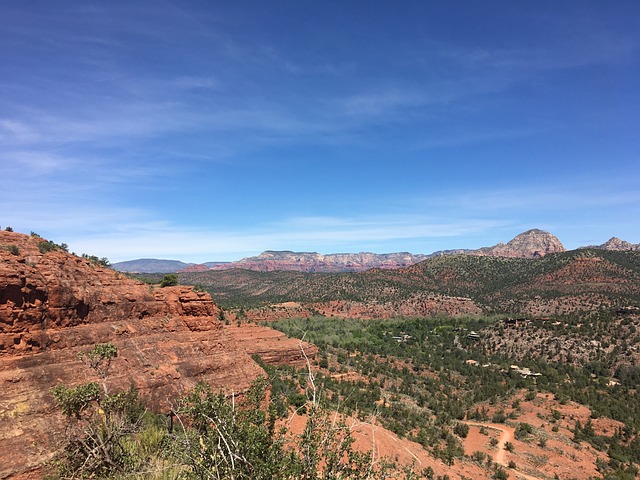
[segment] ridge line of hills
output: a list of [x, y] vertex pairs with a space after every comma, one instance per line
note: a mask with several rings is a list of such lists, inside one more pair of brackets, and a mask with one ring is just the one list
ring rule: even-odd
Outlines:
[[395, 269], [371, 269], [361, 272], [315, 273], [288, 271], [261, 272], [239, 269], [220, 271], [186, 272], [180, 274], [180, 283], [201, 286], [209, 292], [226, 308], [271, 308], [267, 319], [293, 315], [306, 316], [307, 311], [287, 311], [294, 303], [307, 309], [323, 312], [327, 315], [366, 317], [420, 316], [495, 313], [531, 316], [553, 316], [640, 304], [640, 251], [609, 251], [601, 249], [578, 249], [547, 255], [541, 259], [470, 255], [444, 255], [428, 259], [412, 266]]
[[[258, 255], [231, 262], [208, 262], [200, 264], [186, 263], [175, 260], [149, 259], [139, 259], [114, 263], [113, 268], [119, 271], [134, 273], [180, 273], [227, 270], [238, 268], [257, 271], [273, 271], [277, 270], [307, 272], [322, 272], [327, 273], [364, 271], [372, 268], [395, 269], [410, 266], [430, 258], [446, 255], [462, 254], [466, 255], [513, 258], [541, 258], [548, 254], [567, 251], [563, 244], [551, 233], [537, 229], [532, 229], [518, 235], [508, 242], [477, 249], [454, 249], [437, 251], [430, 254], [414, 254], [407, 252], [399, 252], [379, 254], [368, 252], [320, 254], [316, 252], [275, 251], [267, 250]], [[635, 244], [613, 237], [602, 245], [581, 247], [614, 251], [640, 251], [640, 244]]]

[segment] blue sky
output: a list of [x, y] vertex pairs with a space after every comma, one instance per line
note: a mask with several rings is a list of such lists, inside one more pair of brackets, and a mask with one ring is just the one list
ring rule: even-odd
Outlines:
[[476, 248], [507, 240], [530, 227], [553, 232], [569, 248], [604, 242], [613, 235], [639, 244], [640, 240], [640, 2], [388, 1], [135, 1], [44, 1], [1, 2], [0, 7], [0, 226], [68, 243], [72, 251], [108, 257], [112, 262], [148, 256], [198, 262], [237, 259], [269, 249], [328, 253], [366, 251], [428, 253], [445, 248]]

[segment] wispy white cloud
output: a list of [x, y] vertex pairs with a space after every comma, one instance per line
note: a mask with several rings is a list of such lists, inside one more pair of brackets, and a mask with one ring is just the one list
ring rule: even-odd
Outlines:
[[183, 76], [175, 79], [174, 82], [179, 88], [190, 89], [217, 89], [221, 87], [221, 82], [216, 78], [212, 76]]
[[34, 143], [38, 141], [40, 137], [34, 129], [19, 119], [4, 118], [6, 119], [0, 119], [0, 144], [11, 144], [18, 145]]
[[444, 197], [430, 198], [427, 202], [471, 212], [487, 211], [497, 214], [506, 210], [522, 212], [531, 210], [546, 211], [550, 209], [558, 211], [611, 208], [616, 207], [640, 205], [640, 192], [632, 184], [634, 180], [628, 179], [628, 185], [610, 184], [604, 179], [598, 185], [592, 181], [582, 184], [574, 182], [570, 185], [559, 182], [554, 185], [542, 185], [508, 188], [499, 188], [488, 190], [477, 190]]
[[527, 17], [529, 22], [538, 23], [540, 28], [544, 25], [545, 36], [537, 39], [532, 38], [527, 42], [516, 42], [507, 46], [484, 45], [480, 46], [462, 46], [449, 43], [433, 43], [433, 51], [439, 55], [450, 60], [462, 68], [480, 70], [502, 75], [509, 71], [518, 72], [523, 75], [554, 70], [562, 70], [589, 66], [608, 65], [632, 60], [637, 54], [640, 48], [637, 36], [632, 36], [625, 32], [613, 30], [598, 18], [588, 15], [573, 17], [571, 23], [552, 14]]
[[54, 172], [64, 171], [72, 168], [81, 166], [83, 163], [76, 159], [44, 151], [29, 150], [25, 151], [17, 150], [15, 151], [8, 151], [0, 153], [0, 158], [4, 158], [5, 171], [5, 175], [11, 178], [11, 174], [22, 175], [26, 173], [32, 176], [37, 176], [48, 175]]
[[533, 137], [539, 135], [548, 131], [548, 129], [539, 128], [500, 128], [486, 129], [482, 130], [479, 128], [475, 131], [461, 131], [454, 134], [438, 135], [433, 138], [421, 140], [414, 142], [410, 148], [412, 150], [420, 150], [441, 147], [447, 147], [474, 144], [521, 138]]
[[447, 100], [443, 98], [428, 98], [425, 92], [416, 91], [412, 92], [392, 88], [390, 89], [385, 89], [375, 92], [360, 93], [348, 97], [343, 100], [343, 107], [346, 114], [350, 116], [386, 115], [403, 109], [420, 107], [428, 103]]

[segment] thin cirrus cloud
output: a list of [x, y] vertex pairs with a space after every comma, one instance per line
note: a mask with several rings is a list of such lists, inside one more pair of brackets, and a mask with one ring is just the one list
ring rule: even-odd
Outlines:
[[[428, 82], [419, 89], [404, 86], [375, 88], [368, 87], [367, 91], [334, 98], [330, 101], [317, 102], [306, 100], [303, 105], [297, 100], [290, 99], [271, 104], [260, 101], [245, 105], [217, 105], [213, 112], [204, 110], [191, 99], [183, 98], [180, 92], [186, 90], [223, 90], [226, 86], [219, 79], [209, 76], [186, 76], [160, 81], [156, 79], [129, 79], [126, 74], [114, 78], [115, 83], [138, 96], [103, 99], [96, 97], [90, 107], [85, 106], [86, 96], [78, 94], [75, 103], [57, 112], [33, 108], [13, 118], [5, 118], [0, 124], [0, 138], [6, 143], [25, 145], [46, 142], [66, 143], [136, 137], [152, 137], [167, 133], [176, 134], [189, 130], [219, 132], [231, 131], [290, 137], [298, 135], [335, 135], [345, 139], [344, 132], [358, 130], [369, 125], [401, 120], [408, 123], [420, 109], [430, 106], [446, 104], [451, 107], [451, 103], [507, 88], [510, 84], [505, 74], [496, 81], [496, 74], [489, 69], [471, 82], [462, 80]], [[510, 65], [517, 59], [533, 69], [549, 68], [534, 59], [526, 59], [517, 51], [483, 51], [465, 50], [452, 56], [465, 64], [472, 58], [474, 63], [492, 67]], [[538, 53], [538, 58], [548, 58], [548, 52]], [[473, 136], [474, 132], [465, 132], [466, 137]]]
[[640, 192], [631, 185], [636, 179], [629, 179], [627, 186], [618, 184], [614, 185], [588, 183], [578, 187], [573, 186], [569, 188], [560, 184], [554, 187], [541, 185], [518, 188], [500, 188], [493, 190], [480, 190], [437, 199], [431, 198], [429, 202], [452, 208], [458, 208], [470, 212], [487, 211], [494, 215], [500, 215], [500, 211], [509, 210], [522, 212], [527, 209], [542, 211], [552, 210], [558, 212], [570, 210], [603, 209], [614, 207], [632, 207], [640, 205]]
[[78, 159], [60, 155], [46, 151], [29, 150], [25, 151], [16, 150], [3, 153], [11, 161], [7, 161], [5, 169], [5, 175], [9, 175], [13, 174], [17, 176], [23, 175], [27, 173], [31, 176], [40, 177], [49, 175], [55, 172], [68, 171], [74, 168], [80, 168], [83, 162]]
[[7, 145], [15, 145], [32, 144], [38, 142], [41, 138], [40, 134], [33, 127], [29, 122], [16, 118], [4, 118], [0, 120], [0, 144]]

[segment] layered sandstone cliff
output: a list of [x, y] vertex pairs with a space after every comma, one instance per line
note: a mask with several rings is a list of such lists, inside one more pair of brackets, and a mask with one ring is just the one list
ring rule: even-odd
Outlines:
[[[250, 333], [255, 338], [268, 337], [278, 342], [271, 352], [268, 340], [252, 341], [263, 346], [257, 352], [243, 347], [244, 336], [236, 330], [231, 335], [220, 322], [220, 311], [207, 293], [195, 292], [189, 287], [158, 288], [138, 282], [88, 260], [57, 250], [41, 253], [38, 246], [42, 239], [10, 232], [0, 232], [0, 453], [0, 478], [28, 478], [30, 471], [35, 479], [41, 476], [39, 469], [63, 443], [65, 419], [58, 412], [50, 389], [58, 384], [75, 385], [96, 379], [78, 358], [78, 353], [100, 343], [113, 343], [119, 349], [108, 380], [109, 388], [116, 390], [136, 386], [149, 408], [159, 411], [169, 409], [183, 391], [204, 380], [217, 389], [238, 392], [244, 390], [262, 371], [250, 356], [253, 352], [267, 356], [273, 361], [304, 362], [299, 342], [257, 327]], [[315, 353], [315, 347], [306, 346], [309, 356]]]
[[[257, 256], [245, 258], [235, 262], [215, 265], [209, 269], [214, 270], [227, 270], [233, 268], [239, 268], [260, 271], [270, 271], [279, 270], [309, 272], [353, 272], [362, 271], [372, 268], [381, 268], [385, 269], [398, 268], [411, 265], [428, 258], [428, 255], [418, 254], [411, 254], [406, 252], [382, 254], [367, 252], [353, 253], [321, 254], [314, 252], [266, 251]], [[194, 271], [193, 269], [185, 271]]]

